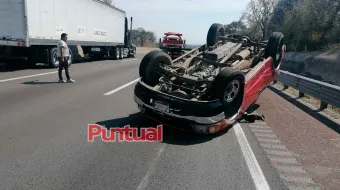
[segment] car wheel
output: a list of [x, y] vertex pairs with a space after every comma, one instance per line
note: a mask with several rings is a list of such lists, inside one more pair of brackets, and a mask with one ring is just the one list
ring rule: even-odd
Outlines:
[[139, 76], [142, 77], [144, 76], [147, 64], [154, 55], [155, 54], [159, 52], [159, 50], [155, 50], [151, 51], [144, 56], [139, 67]]
[[284, 37], [283, 33], [279, 32], [275, 32], [273, 33], [272, 33], [268, 41], [266, 51], [265, 57], [267, 58], [272, 57], [273, 61], [273, 69], [276, 70], [280, 64], [280, 63], [282, 59], [283, 52], [282, 50], [284, 43]]
[[207, 36], [207, 42], [206, 40], [207, 46], [208, 47], [215, 45], [218, 40], [218, 37], [226, 35], [225, 34], [225, 30], [223, 25], [222, 24], [214, 23], [214, 25], [213, 23], [209, 29]]
[[160, 76], [158, 72], [157, 71], [157, 66], [161, 64], [164, 65], [171, 65], [172, 62], [170, 56], [163, 52], [158, 50], [154, 50], [145, 55], [141, 62], [139, 69], [139, 74], [143, 81], [147, 84], [151, 86], [155, 86], [159, 81]]
[[220, 100], [224, 107], [226, 118], [228, 118], [234, 116], [238, 112], [242, 105], [244, 96], [245, 81], [245, 77], [243, 73], [237, 69], [228, 67], [221, 71], [216, 77], [210, 90], [210, 94], [211, 98]]

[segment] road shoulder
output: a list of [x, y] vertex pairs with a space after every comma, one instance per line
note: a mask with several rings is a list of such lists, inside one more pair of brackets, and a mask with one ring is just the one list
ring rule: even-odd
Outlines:
[[261, 143], [266, 142], [264, 149], [267, 149], [267, 155], [279, 155], [279, 158], [270, 158], [280, 163], [285, 162], [288, 164], [283, 169], [281, 165], [279, 170], [287, 170], [290, 174], [307, 172], [309, 179], [294, 174], [284, 180], [294, 181], [298, 184], [313, 184], [310, 178], [322, 189], [337, 189], [340, 184], [338, 177], [340, 174], [340, 164], [339, 160], [340, 154], [340, 136], [336, 130], [339, 124], [317, 113], [312, 113], [308, 111], [308, 107], [303, 107], [303, 105], [295, 105], [298, 103], [294, 97], [279, 96], [275, 89], [270, 88], [265, 91], [258, 101], [260, 107], [257, 111], [266, 116], [266, 122], [269, 128], [263, 129], [255, 127], [252, 132]]

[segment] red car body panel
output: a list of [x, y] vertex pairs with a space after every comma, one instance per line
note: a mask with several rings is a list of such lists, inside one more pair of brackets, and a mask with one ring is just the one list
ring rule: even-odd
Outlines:
[[[238, 114], [232, 118], [229, 118], [224, 120], [217, 124], [212, 126], [213, 127], [215, 132], [217, 132], [232, 125], [233, 123], [242, 117], [243, 113], [245, 113], [247, 109], [251, 106], [256, 103], [261, 94], [270, 84], [279, 73], [281, 64], [281, 62], [275, 70], [273, 68], [273, 59], [269, 56], [262, 64], [258, 65], [253, 68], [256, 72], [252, 74], [251, 79], [250, 77], [248, 80], [246, 76], [245, 89], [245, 93], [242, 105]], [[285, 45], [282, 49], [283, 52], [282, 57], [286, 49]]]
[[160, 43], [160, 46], [169, 46], [170, 49], [171, 47], [172, 46], [178, 46], [179, 48], [183, 48], [185, 44], [183, 39], [181, 38], [182, 36], [182, 34], [178, 33], [170, 32], [165, 33], [163, 34], [165, 35]]
[[242, 112], [243, 112], [256, 101], [259, 97], [262, 91], [266, 89], [266, 88], [274, 78], [277, 74], [277, 71], [272, 70], [272, 62], [273, 64], [272, 58], [267, 58], [269, 59], [265, 60], [263, 66], [246, 82], [245, 87], [245, 95], [243, 104], [241, 108]]
[[165, 35], [162, 40], [160, 38], [160, 42], [159, 47], [165, 52], [173, 59], [175, 59], [179, 57], [184, 54], [185, 42], [182, 38], [182, 34], [173, 32], [168, 32], [163, 34]]
[[185, 43], [181, 40], [183, 39], [175, 40], [171, 39], [167, 37], [164, 37], [162, 43], [162, 44], [167, 45], [179, 45], [180, 46], [184, 44]]

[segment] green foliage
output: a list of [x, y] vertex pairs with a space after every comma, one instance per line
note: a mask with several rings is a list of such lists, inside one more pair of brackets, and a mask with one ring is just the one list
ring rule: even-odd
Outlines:
[[227, 30], [240, 32], [240, 29], [245, 32], [242, 32], [252, 38], [259, 38], [259, 33], [262, 33], [262, 38], [268, 38], [271, 33], [277, 31], [283, 32], [285, 35], [285, 41], [289, 51], [317, 50], [326, 48], [331, 45], [340, 43], [340, 0], [251, 0], [246, 9], [245, 13], [242, 18], [246, 24], [246, 28], [241, 28], [242, 24], [235, 25], [241, 21], [236, 21], [226, 25]]
[[228, 34], [239, 34], [244, 33], [244, 32], [247, 28], [245, 24], [241, 21], [235, 21], [229, 24], [224, 26], [225, 28], [225, 32]]

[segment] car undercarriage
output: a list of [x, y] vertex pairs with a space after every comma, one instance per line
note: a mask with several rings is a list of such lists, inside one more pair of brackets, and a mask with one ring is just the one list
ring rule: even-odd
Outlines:
[[[264, 41], [254, 42], [246, 36], [225, 34], [223, 25], [219, 24], [213, 24], [208, 31], [207, 40], [206, 44], [198, 48], [192, 50], [173, 60], [166, 53], [156, 50], [145, 55], [140, 65], [139, 73], [141, 77], [139, 84], [135, 87], [135, 98], [140, 105], [144, 105], [163, 114], [174, 115], [177, 117], [195, 116], [194, 122], [199, 123], [204, 116], [204, 124], [211, 122], [216, 122], [223, 118], [229, 118], [238, 114], [243, 104], [246, 94], [245, 89], [246, 83], [262, 69], [264, 64], [271, 65], [271, 70], [276, 72], [282, 59], [283, 34], [278, 32], [273, 32], [268, 41]], [[258, 91], [264, 90], [262, 86]]]

